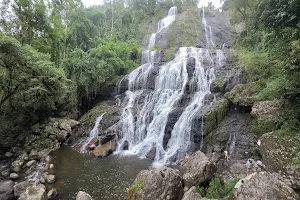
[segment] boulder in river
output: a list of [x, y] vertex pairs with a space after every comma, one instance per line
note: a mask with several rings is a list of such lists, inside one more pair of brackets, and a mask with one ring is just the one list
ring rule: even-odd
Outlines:
[[37, 184], [34, 184], [27, 188], [26, 187], [26, 191], [20, 195], [19, 199], [17, 200], [48, 200], [47, 194], [46, 191], [46, 187], [44, 185], [40, 184], [36, 185]]
[[11, 173], [9, 178], [13, 180], [20, 178], [19, 177], [19, 175], [15, 173]]
[[190, 188], [190, 187], [199, 185], [205, 182], [210, 180], [214, 175], [217, 169], [215, 164], [214, 163], [210, 161], [208, 157], [206, 157], [204, 153], [200, 151], [197, 151], [192, 154], [187, 158], [180, 164], [179, 169], [183, 175], [183, 181], [184, 187]]
[[10, 180], [8, 181], [6, 181], [0, 182], [0, 199], [3, 200], [9, 200], [13, 199], [13, 190], [14, 182]]
[[142, 200], [177, 200], [181, 199], [183, 194], [182, 177], [177, 169], [165, 168], [161, 168], [163, 169], [144, 170], [139, 173], [136, 178], [134, 184], [130, 187], [128, 191], [129, 199]]
[[105, 157], [111, 154], [116, 148], [116, 144], [115, 140], [112, 140], [104, 144], [92, 151], [92, 155], [99, 157]]
[[22, 193], [24, 193], [28, 187], [32, 185], [31, 183], [27, 181], [23, 181], [23, 182], [18, 183], [15, 185], [14, 185], [13, 189], [14, 187], [14, 195], [17, 199]]
[[85, 192], [81, 191], [80, 191], [77, 193], [76, 200], [93, 200], [93, 199], [90, 195]]
[[51, 184], [55, 182], [55, 175], [48, 175], [44, 176], [44, 177], [47, 183]]
[[48, 200], [50, 200], [54, 199], [57, 195], [58, 194], [56, 189], [54, 188], [52, 188], [47, 194]]
[[233, 191], [230, 196], [225, 199], [230, 200], [246, 200], [244, 199], [251, 200], [260, 200], [265, 199], [263, 200], [285, 199], [298, 200], [300, 199], [298, 195], [294, 190], [284, 183], [279, 180], [277, 176], [271, 173], [267, 172], [261, 172], [257, 173], [253, 173], [249, 175], [245, 178], [239, 181], [236, 185]]

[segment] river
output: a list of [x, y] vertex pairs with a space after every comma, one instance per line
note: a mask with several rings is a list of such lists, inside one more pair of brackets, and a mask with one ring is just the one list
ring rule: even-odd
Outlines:
[[81, 190], [90, 194], [94, 199], [109, 200], [120, 200], [127, 199], [127, 193], [126, 189], [132, 184], [137, 174], [144, 169], [148, 169], [151, 164], [151, 160], [145, 159], [141, 159], [136, 156], [112, 156], [105, 158], [97, 158], [89, 156], [86, 154], [81, 154], [77, 152], [69, 146], [62, 146], [61, 148], [51, 154], [53, 159], [52, 163], [54, 164], [54, 173], [56, 176], [56, 181], [53, 187], [56, 188], [59, 194], [54, 200], [66, 200], [75, 199], [77, 192]]

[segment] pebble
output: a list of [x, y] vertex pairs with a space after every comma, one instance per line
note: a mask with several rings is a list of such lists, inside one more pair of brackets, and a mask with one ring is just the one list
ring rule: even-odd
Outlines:
[[5, 156], [9, 158], [13, 156], [14, 155], [10, 152], [6, 152], [5, 155]]
[[11, 173], [9, 178], [15, 180], [13, 179], [18, 179], [19, 177], [19, 175], [15, 173]]

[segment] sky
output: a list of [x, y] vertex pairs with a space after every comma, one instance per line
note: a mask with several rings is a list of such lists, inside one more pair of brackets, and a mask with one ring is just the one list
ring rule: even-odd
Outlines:
[[102, 4], [102, 0], [82, 0], [82, 1], [86, 7], [93, 5], [97, 5]]
[[198, 4], [198, 6], [199, 8], [203, 6], [208, 6], [208, 2], [213, 2], [211, 3], [215, 6], [214, 7], [218, 8], [222, 6], [223, 3], [220, 3], [220, 0], [200, 0]]
[[[208, 2], [212, 2], [215, 7], [221, 7], [222, 3], [221, 5], [220, 0], [200, 0], [199, 5], [198, 3], [198, 7], [207, 6], [208, 4]], [[102, 0], [82, 0], [82, 2], [83, 2], [85, 6], [98, 5], [102, 3]]]

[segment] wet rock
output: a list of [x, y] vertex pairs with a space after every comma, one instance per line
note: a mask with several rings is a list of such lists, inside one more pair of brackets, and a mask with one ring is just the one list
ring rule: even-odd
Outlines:
[[43, 185], [41, 184], [35, 185], [36, 184], [32, 185], [27, 188], [26, 188], [25, 192], [21, 194], [18, 200], [46, 200], [48, 199], [46, 191], [46, 187]]
[[178, 170], [169, 168], [161, 168], [163, 169], [144, 170], [139, 173], [136, 178], [134, 184], [130, 187], [128, 191], [129, 199], [142, 200], [140, 199], [147, 200], [159, 199], [178, 200], [182, 198], [183, 192], [182, 179]]
[[28, 167], [28, 168], [32, 166], [36, 165], [37, 161], [36, 163], [36, 160], [33, 160], [29, 161], [27, 164], [26, 162], [26, 167]]
[[225, 91], [226, 84], [226, 80], [221, 78], [217, 78], [219, 79], [215, 79], [212, 83], [211, 86], [210, 90], [211, 88], [211, 92], [216, 93], [224, 93]]
[[8, 177], [10, 173], [9, 170], [5, 170], [1, 171], [1, 176], [6, 177], [7, 175]]
[[150, 152], [149, 150], [149, 153], [145, 156], [149, 159], [154, 160], [156, 153], [156, 149], [153, 148]]
[[19, 175], [15, 173], [11, 173], [9, 178], [13, 180], [20, 178], [19, 177]]
[[293, 164], [294, 155], [297, 153], [297, 149], [300, 145], [300, 141], [291, 136], [287, 136], [287, 134], [281, 134], [281, 135], [274, 133], [268, 133], [260, 137], [260, 146], [259, 146], [262, 157], [267, 170], [272, 172], [276, 172], [282, 176], [282, 179], [286, 184], [295, 189], [300, 190], [300, 167]]
[[48, 155], [52, 150], [50, 149], [44, 149], [39, 151], [35, 149], [33, 149], [30, 151], [29, 158], [32, 159], [41, 159], [47, 157]]
[[48, 200], [50, 200], [54, 199], [57, 195], [58, 194], [56, 189], [54, 188], [52, 188], [47, 194]]
[[194, 76], [193, 75], [195, 68], [196, 59], [193, 57], [192, 57], [188, 59], [186, 66], [187, 71], [189, 79], [190, 79]]
[[205, 182], [210, 180], [214, 175], [217, 169], [215, 164], [208, 159], [203, 152], [199, 151], [197, 151], [192, 154], [180, 164], [179, 168], [180, 172], [183, 174], [183, 182], [184, 186], [189, 188], [193, 186], [199, 185]]
[[77, 193], [76, 200], [93, 200], [93, 199], [90, 195], [85, 192], [81, 191], [80, 191]]
[[65, 122], [63, 122], [59, 124], [59, 128], [68, 132], [71, 132], [72, 130], [72, 129], [69, 123]]
[[258, 200], [265, 199], [263, 200], [284, 199], [289, 199], [298, 200], [300, 199], [298, 195], [294, 190], [284, 183], [278, 180], [278, 179], [275, 175], [268, 172], [261, 172], [255, 173], [249, 175], [245, 178], [239, 181], [236, 185], [233, 191], [228, 199], [237, 200], [243, 200], [247, 199], [252, 200]]
[[115, 151], [116, 147], [116, 143], [115, 140], [111, 140], [113, 141], [110, 141], [104, 144], [92, 151], [92, 155], [99, 157], [105, 157], [109, 155], [114, 151]]
[[191, 187], [187, 192], [185, 192], [183, 197], [182, 200], [200, 200], [202, 199], [201, 195], [197, 190], [195, 186]]
[[59, 132], [56, 137], [58, 138], [56, 139], [60, 142], [62, 142], [66, 141], [69, 134], [68, 135], [68, 131], [64, 130], [63, 130]]
[[6, 152], [5, 155], [5, 156], [9, 158], [13, 156], [14, 155], [10, 152]]
[[24, 182], [18, 183], [15, 185], [14, 185], [13, 189], [14, 187], [14, 195], [17, 199], [22, 193], [24, 193], [28, 187], [32, 185], [31, 183], [27, 181], [22, 181]]
[[[118, 122], [120, 116], [119, 112], [121, 108], [117, 107], [115, 101], [110, 100], [108, 101], [104, 101], [100, 103], [96, 106], [90, 110], [80, 118], [80, 125], [76, 126], [72, 134], [68, 140], [67, 142], [72, 145], [76, 144], [79, 138], [84, 138], [87, 136], [88, 132], [87, 130], [91, 130], [93, 128], [96, 118], [103, 114], [104, 113], [106, 113], [103, 117], [100, 124], [98, 128], [100, 130], [106, 130], [110, 127]], [[102, 137], [102, 135], [106, 135], [106, 131], [100, 131], [99, 133]]]
[[216, 128], [218, 124], [222, 122], [223, 118], [226, 116], [229, 106], [229, 101], [225, 99], [222, 99], [217, 101], [215, 106], [209, 108], [209, 110], [205, 113], [203, 118], [204, 122], [204, 135], [206, 135], [208, 134]]
[[220, 160], [220, 167], [218, 164], [218, 170], [223, 170], [224, 164], [224, 155], [223, 150], [227, 149], [229, 153], [229, 158], [231, 162], [229, 166], [232, 166], [234, 160], [244, 160], [257, 153], [255, 153], [259, 148], [257, 144], [257, 139], [251, 130], [251, 118], [250, 114], [243, 114], [231, 111], [230, 111], [220, 124], [218, 125], [216, 129], [204, 138], [204, 144], [202, 149], [206, 154], [210, 156], [213, 149], [215, 150], [216, 154], [216, 160]]
[[14, 167], [13, 168], [14, 173], [15, 172], [19, 172], [21, 170], [20, 166], [16, 166]]
[[0, 182], [0, 199], [3, 200], [12, 200], [13, 198], [13, 190], [14, 182], [10, 180], [8, 181], [6, 181]]
[[48, 175], [44, 176], [44, 177], [47, 183], [51, 184], [55, 182], [56, 178], [55, 180], [55, 175]]

